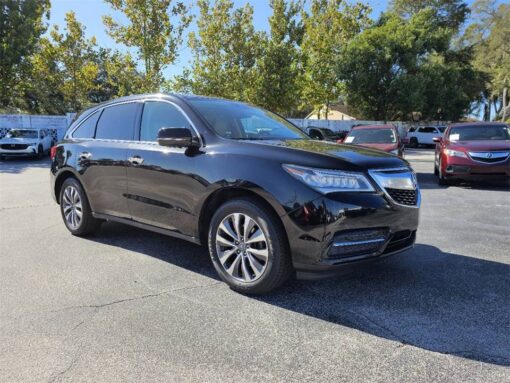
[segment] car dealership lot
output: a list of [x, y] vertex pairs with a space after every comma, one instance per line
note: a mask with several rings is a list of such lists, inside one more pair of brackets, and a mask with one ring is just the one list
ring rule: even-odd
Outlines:
[[433, 171], [433, 152], [429, 150], [408, 151], [408, 158], [417, 172], [422, 190], [421, 223], [415, 249], [344, 276], [320, 281], [293, 281], [273, 295], [255, 298], [238, 295], [218, 281], [205, 248], [119, 224], [105, 224], [97, 236], [85, 239], [70, 236], [61, 221], [59, 210], [50, 198], [48, 161], [10, 160], [0, 163], [0, 381], [108, 381], [330, 381], [509, 381], [510, 351], [510, 193], [507, 186], [485, 185], [437, 186]]

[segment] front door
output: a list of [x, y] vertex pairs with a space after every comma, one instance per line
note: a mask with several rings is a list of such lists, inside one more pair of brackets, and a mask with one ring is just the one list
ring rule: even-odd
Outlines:
[[186, 235], [193, 235], [194, 221], [193, 209], [196, 204], [193, 191], [203, 186], [195, 175], [197, 153], [191, 154], [184, 148], [171, 148], [158, 145], [157, 140], [158, 131], [162, 128], [191, 128], [190, 122], [179, 108], [172, 103], [164, 101], [145, 101], [141, 121], [139, 142], [130, 145], [127, 152], [128, 162], [127, 172], [129, 209], [133, 220], [174, 231]]

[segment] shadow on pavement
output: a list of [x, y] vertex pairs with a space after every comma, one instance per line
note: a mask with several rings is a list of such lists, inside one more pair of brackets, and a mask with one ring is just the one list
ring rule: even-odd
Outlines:
[[[292, 281], [271, 295], [250, 298], [281, 308], [399, 342], [401, 347], [412, 346], [435, 352], [450, 354], [473, 360], [510, 367], [510, 265], [444, 252], [433, 246], [418, 244], [414, 249], [339, 277], [316, 281]], [[209, 258], [206, 248], [193, 245], [183, 241], [113, 223], [106, 223], [92, 240], [142, 253], [214, 279], [218, 279]]]
[[46, 168], [50, 169], [51, 164], [51, 160], [47, 157], [41, 158], [41, 159], [26, 157], [20, 157], [16, 158], [3, 158], [0, 162], [0, 173], [6, 173], [17, 174], [22, 173], [30, 168]]

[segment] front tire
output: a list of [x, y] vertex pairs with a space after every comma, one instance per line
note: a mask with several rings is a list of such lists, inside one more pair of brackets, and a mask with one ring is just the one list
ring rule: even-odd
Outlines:
[[72, 177], [65, 180], [61, 188], [59, 197], [61, 213], [66, 228], [74, 235], [79, 236], [86, 236], [92, 234], [99, 228], [101, 221], [94, 218], [86, 194], [78, 180]]
[[438, 185], [442, 186], [446, 186], [449, 185], [449, 180], [443, 175], [442, 168], [442, 162], [440, 159], [439, 164], [439, 166], [437, 170], [438, 181]]
[[258, 202], [252, 199], [244, 198], [231, 201], [224, 204], [217, 210], [212, 219], [209, 229], [208, 242], [210, 255], [214, 266], [220, 277], [224, 281], [234, 290], [246, 294], [262, 294], [270, 292], [283, 284], [291, 275], [293, 270], [284, 229], [282, 225], [274, 215]]
[[419, 143], [417, 138], [415, 137], [411, 137], [410, 142], [410, 146], [413, 148], [417, 148], [419, 147]]

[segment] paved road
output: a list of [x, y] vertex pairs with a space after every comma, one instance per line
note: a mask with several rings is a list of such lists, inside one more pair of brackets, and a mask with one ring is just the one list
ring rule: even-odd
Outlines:
[[186, 381], [231, 382], [281, 381], [292, 382], [394, 381], [411, 382], [449, 381], [496, 382], [510, 381], [510, 192], [505, 188], [489, 186], [438, 187], [433, 176], [431, 151], [416, 151], [408, 157], [418, 173], [423, 195], [421, 225], [415, 249], [340, 278], [318, 281], [294, 281], [274, 295], [252, 299], [232, 292], [215, 277], [205, 249], [184, 242], [117, 224], [106, 224], [95, 238], [83, 239], [69, 235], [49, 194], [47, 162], [13, 160], [0, 163], [0, 382], [182, 382]]

